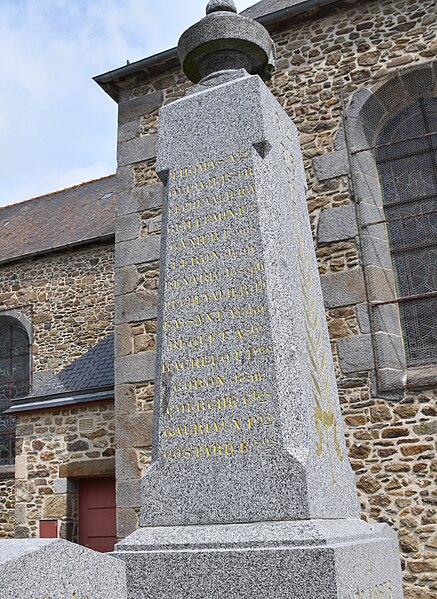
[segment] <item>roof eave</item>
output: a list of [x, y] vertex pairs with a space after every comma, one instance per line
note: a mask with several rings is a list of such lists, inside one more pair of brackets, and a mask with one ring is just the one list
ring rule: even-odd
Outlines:
[[99, 388], [93, 390], [89, 389], [81, 391], [71, 392], [71, 391], [41, 396], [31, 396], [14, 400], [12, 406], [3, 413], [14, 414], [38, 410], [55, 409], [59, 407], [75, 405], [100, 401], [109, 400], [114, 398], [114, 388], [112, 385]]
[[[137, 74], [152, 67], [161, 65], [170, 60], [178, 57], [177, 47], [165, 51], [113, 70], [94, 77], [93, 80], [113, 99], [118, 103], [119, 101], [119, 88], [116, 84], [126, 78]], [[304, 0], [303, 2], [281, 10], [270, 13], [254, 19], [265, 26], [274, 24], [289, 18], [330, 4], [335, 4], [342, 0]]]
[[67, 249], [73, 249], [97, 243], [102, 243], [112, 241], [115, 239], [115, 233], [108, 233], [110, 234], [95, 237], [87, 238], [73, 242], [64, 244], [59, 246], [55, 246], [41, 250], [9, 257], [4, 259], [0, 259], [0, 267], [5, 265], [40, 256], [55, 253]]

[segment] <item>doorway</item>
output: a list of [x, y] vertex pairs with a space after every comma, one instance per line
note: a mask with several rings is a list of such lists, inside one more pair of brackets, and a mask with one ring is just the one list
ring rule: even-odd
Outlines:
[[115, 478], [90, 478], [90, 479], [79, 479], [79, 544], [99, 552], [108, 552], [113, 551], [116, 540], [116, 511]]

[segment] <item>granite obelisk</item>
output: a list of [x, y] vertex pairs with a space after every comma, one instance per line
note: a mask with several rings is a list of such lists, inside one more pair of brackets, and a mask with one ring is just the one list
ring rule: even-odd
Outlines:
[[153, 463], [142, 482], [141, 529], [119, 544], [118, 551], [127, 564], [129, 597], [157, 599], [262, 597], [266, 599], [402, 597], [396, 538], [387, 527], [372, 527], [360, 521], [353, 475], [347, 457], [334, 369], [306, 201], [305, 172], [296, 128], [263, 83], [274, 69], [274, 46], [267, 31], [258, 23], [238, 15], [232, 0], [210, 0], [205, 18], [182, 34], [178, 49], [186, 75], [196, 84], [184, 98], [160, 109], [157, 171], [166, 188], [162, 240]]

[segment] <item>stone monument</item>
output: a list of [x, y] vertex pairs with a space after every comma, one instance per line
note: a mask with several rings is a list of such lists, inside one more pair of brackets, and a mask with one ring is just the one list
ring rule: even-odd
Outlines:
[[142, 482], [141, 528], [118, 545], [117, 556], [126, 560], [129, 599], [253, 599], [309, 599], [401, 599], [402, 587], [396, 536], [386, 525], [369, 525], [359, 519], [354, 479], [347, 457], [332, 356], [306, 201], [306, 179], [296, 128], [263, 83], [274, 69], [274, 46], [269, 34], [259, 23], [237, 15], [233, 0], [210, 0], [205, 18], [182, 34], [178, 49], [185, 73], [196, 84], [184, 98], [160, 109], [157, 171], [166, 188], [163, 218], [153, 461]]
[[60, 539], [28, 539], [24, 540], [0, 540], [0, 599], [126, 599], [126, 578], [124, 565], [121, 561]]

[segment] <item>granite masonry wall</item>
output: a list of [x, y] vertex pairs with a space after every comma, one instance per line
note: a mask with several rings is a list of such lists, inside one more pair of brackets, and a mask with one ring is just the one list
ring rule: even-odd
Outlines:
[[[85, 353], [113, 330], [114, 291], [114, 244], [98, 244], [24, 260], [0, 266], [0, 314], [6, 311], [21, 315], [30, 323], [32, 335], [31, 355], [34, 388], [43, 370], [57, 372]], [[73, 434], [66, 425], [73, 426], [73, 422], [64, 423], [65, 418], [73, 419], [73, 413], [67, 414], [39, 412], [32, 416], [17, 416], [17, 470], [12, 466], [0, 466], [0, 536], [11, 536], [16, 523], [18, 536], [37, 535], [37, 519], [42, 518], [44, 498], [51, 493], [58, 466], [57, 458], [59, 447], [54, 451], [45, 447], [51, 442], [52, 432], [65, 430], [64, 445], [74, 442], [68, 436]], [[101, 452], [92, 444], [77, 457], [72, 449], [71, 459], [91, 460], [110, 447], [107, 440], [100, 439], [95, 442], [104, 444]], [[39, 459], [46, 467], [41, 469], [45, 474], [36, 476], [37, 466], [32, 473], [33, 466]], [[26, 456], [28, 451], [33, 452], [29, 457], [29, 469], [23, 467], [22, 447]], [[15, 492], [14, 473], [17, 477], [17, 502], [15, 523]], [[67, 460], [66, 448], [59, 461]], [[23, 484], [25, 476], [29, 476], [29, 485]], [[47, 469], [47, 463], [52, 459], [56, 461]], [[30, 498], [30, 487], [35, 496]], [[113, 448], [113, 432], [110, 443]], [[36, 447], [28, 449], [33, 442]], [[35, 450], [41, 444], [41, 451]], [[98, 417], [100, 408], [96, 406]]]
[[32, 349], [32, 366], [33, 372], [48, 370], [58, 371], [82, 355], [113, 330], [114, 292], [114, 253], [113, 244], [85, 246], [79, 249], [61, 252], [0, 266], [0, 313], [5, 310], [13, 310], [23, 313], [31, 321], [33, 338]]
[[4, 472], [0, 472], [0, 538], [12, 538], [14, 533], [15, 517], [15, 482], [11, 475], [10, 471], [8, 469]]
[[113, 476], [115, 468], [114, 463], [114, 434], [115, 428], [113, 403], [103, 402], [87, 406], [25, 414], [19, 417], [16, 430], [17, 444], [15, 492], [15, 538], [33, 538], [39, 536], [39, 520], [58, 520], [59, 537], [77, 542], [77, 487], [74, 480], [91, 476]]
[[[437, 591], [436, 493], [434, 484], [437, 461], [435, 444], [436, 422], [436, 387], [400, 389], [393, 393], [383, 393], [378, 390], [373, 349], [371, 322], [354, 197], [342, 130], [343, 103], [346, 107], [355, 92], [364, 87], [372, 89], [397, 70], [435, 62], [437, 55], [435, 2], [408, 0], [359, 1], [350, 0], [281, 22], [270, 29], [278, 50], [277, 71], [268, 86], [299, 128], [309, 187], [308, 202], [322, 283], [352, 466], [356, 474], [363, 519], [390, 523], [398, 530], [401, 542], [406, 599], [432, 599]], [[118, 493], [118, 535], [123, 538], [138, 526], [139, 479], [150, 459], [160, 222], [162, 189], [154, 170], [158, 109], [181, 96], [190, 85], [174, 59], [122, 82], [119, 105], [118, 172], [119, 190], [116, 241], [116, 458]]]

